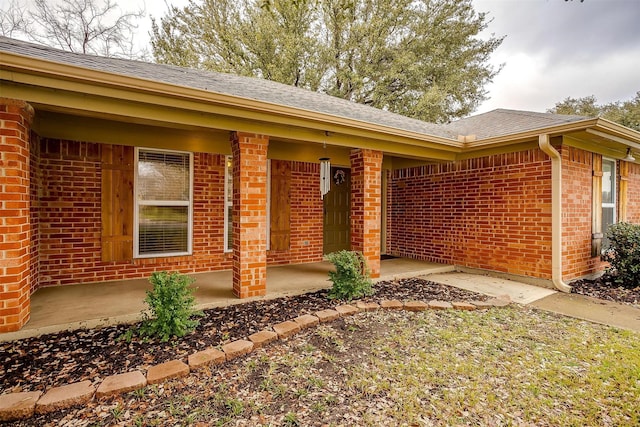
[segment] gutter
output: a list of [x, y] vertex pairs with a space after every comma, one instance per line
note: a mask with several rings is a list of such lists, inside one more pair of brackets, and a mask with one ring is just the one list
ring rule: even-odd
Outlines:
[[[127, 92], [135, 92], [167, 99], [167, 103], [157, 104], [176, 108], [174, 99], [239, 109], [263, 115], [269, 115], [268, 119], [243, 116], [246, 119], [260, 119], [280, 123], [273, 116], [295, 118], [318, 124], [314, 127], [307, 123], [307, 127], [327, 132], [329, 126], [336, 125], [377, 134], [369, 137], [373, 139], [384, 139], [388, 135], [419, 142], [418, 144], [405, 142], [404, 145], [445, 149], [452, 152], [458, 152], [463, 147], [463, 143], [447, 137], [423, 133], [419, 131], [400, 129], [387, 124], [377, 124], [358, 119], [260, 100], [216, 92], [173, 83], [89, 68], [84, 68], [79, 65], [60, 62], [0, 50], [2, 61], [0, 65], [0, 80], [4, 79], [19, 84], [34, 85], [43, 85], [39, 78], [43, 77], [64, 81], [71, 84], [75, 83], [86, 84], [92, 87], [99, 86], [106, 89], [118, 89]], [[110, 96], [120, 99], [126, 99], [120, 94], [109, 95], [100, 91], [85, 92], [86, 88], [72, 88], [67, 83], [54, 88], [67, 91], [74, 90], [87, 95]], [[156, 104], [150, 99], [137, 95], [127, 98], [132, 101]], [[194, 111], [202, 112], [202, 106], [195, 106]], [[6, 75], [1, 75], [3, 70], [7, 70]], [[35, 81], [28, 76], [36, 76]]]
[[559, 290], [567, 293], [571, 293], [571, 287], [562, 281], [562, 260], [563, 256], [562, 249], [562, 172], [561, 154], [550, 144], [549, 134], [539, 134], [539, 146], [541, 150], [551, 158], [552, 164], [552, 284]]

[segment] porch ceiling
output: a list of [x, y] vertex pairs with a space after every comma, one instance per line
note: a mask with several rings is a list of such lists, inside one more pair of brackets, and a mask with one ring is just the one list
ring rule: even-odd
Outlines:
[[[216, 128], [219, 122], [212, 118], [208, 127], [189, 124], [118, 116], [103, 114], [90, 114], [86, 111], [72, 111], [34, 103], [36, 110], [33, 129], [43, 137], [113, 144], [225, 154], [231, 154], [229, 139], [229, 130]], [[349, 151], [354, 144], [335, 144], [336, 139], [344, 139], [348, 136], [322, 132], [323, 141], [312, 141], [321, 138], [303, 131], [290, 128], [286, 137], [270, 136], [269, 157], [275, 159], [317, 162], [319, 157], [330, 157], [333, 163], [347, 166], [349, 162]], [[436, 161], [452, 161], [457, 154], [430, 149], [410, 149], [406, 147], [398, 153], [384, 148], [392, 143], [386, 143], [381, 147], [386, 157], [412, 159], [417, 162]], [[268, 130], [266, 125], [262, 131]]]

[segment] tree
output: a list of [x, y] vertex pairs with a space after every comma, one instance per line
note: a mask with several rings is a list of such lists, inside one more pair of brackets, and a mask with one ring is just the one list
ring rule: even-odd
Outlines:
[[486, 13], [475, 13], [470, 0], [193, 0], [184, 8], [173, 8], [159, 21], [152, 24], [152, 51], [157, 62], [259, 77], [326, 93], [346, 99], [432, 122], [445, 122], [471, 113], [486, 97], [484, 86], [499, 72], [488, 63], [489, 55], [501, 44], [502, 38], [492, 37], [483, 41], [476, 36], [488, 25]]
[[111, 0], [62, 0], [55, 2], [47, 0], [33, 0], [32, 7], [28, 8], [22, 4], [12, 1], [6, 10], [0, 10], [0, 23], [3, 35], [21, 38], [73, 52], [114, 57], [142, 58], [146, 55], [134, 45], [134, 36], [137, 28], [135, 21], [144, 16], [144, 10], [122, 12], [117, 4]]
[[15, 37], [25, 33], [31, 24], [25, 6], [16, 0], [12, 0], [8, 5], [6, 10], [0, 8], [0, 34], [7, 37]]
[[546, 110], [551, 113], [579, 115], [589, 117], [602, 117], [636, 130], [640, 131], [640, 91], [638, 91], [633, 99], [625, 101], [619, 101], [601, 105], [597, 104], [597, 99], [593, 95], [581, 98], [573, 98], [569, 97], [562, 101], [555, 104], [553, 108]]

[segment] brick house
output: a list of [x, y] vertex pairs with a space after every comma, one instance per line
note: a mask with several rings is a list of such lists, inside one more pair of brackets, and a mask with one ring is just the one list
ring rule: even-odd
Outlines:
[[[567, 282], [602, 271], [599, 256], [604, 228], [615, 221], [640, 222], [640, 168], [627, 154], [640, 153], [640, 133], [603, 119], [505, 110], [497, 110], [444, 125], [431, 124], [324, 95], [263, 80], [118, 59], [81, 55], [0, 37], [0, 333], [20, 329], [30, 318], [30, 295], [40, 287], [140, 278], [165, 269], [192, 273], [232, 269], [234, 293], [240, 298], [266, 294], [266, 265], [320, 262], [325, 254], [342, 248], [363, 251], [374, 277], [379, 275], [381, 254], [452, 264], [459, 268], [507, 275], [568, 291]], [[330, 191], [322, 198], [320, 192], [320, 158], [330, 158]]]

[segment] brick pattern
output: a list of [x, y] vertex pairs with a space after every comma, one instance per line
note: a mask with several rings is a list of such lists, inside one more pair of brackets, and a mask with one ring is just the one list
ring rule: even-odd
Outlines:
[[[550, 162], [536, 149], [522, 152], [388, 172], [387, 199], [387, 252], [391, 254], [546, 278], [550, 277]], [[133, 260], [129, 262], [103, 263], [100, 254], [100, 144], [41, 139], [31, 132], [30, 143], [21, 147], [30, 167], [28, 179], [13, 177], [1, 178], [29, 183], [30, 224], [31, 244], [27, 256], [29, 277], [20, 279], [20, 283], [29, 283], [29, 293], [38, 287], [147, 277], [154, 271], [165, 269], [192, 273], [232, 268], [232, 253], [224, 253], [224, 155], [194, 153], [194, 252], [193, 256]], [[591, 218], [591, 153], [565, 146], [561, 148], [563, 159], [564, 215], [564, 280], [570, 280], [600, 270], [605, 266], [597, 258], [590, 258]], [[268, 251], [268, 264], [314, 262], [322, 260], [322, 200], [316, 195], [320, 169], [317, 164], [292, 162], [291, 226], [291, 248], [287, 251]], [[640, 223], [640, 165], [630, 164], [628, 185], [628, 221]], [[375, 197], [380, 174], [369, 170], [372, 180], [361, 179], [353, 188], [354, 197], [367, 203], [361, 194]], [[3, 119], [3, 138], [14, 141], [16, 134], [29, 134], [24, 126], [18, 131], [7, 126], [8, 120]], [[352, 235], [360, 243], [367, 221], [354, 221]], [[364, 169], [366, 150], [353, 150], [354, 171], [361, 164]], [[368, 263], [375, 263], [378, 238], [370, 237]], [[22, 303], [2, 301], [0, 309], [6, 310], [8, 304], [26, 305], [27, 292], [17, 298]], [[15, 226], [16, 218], [2, 218], [2, 227]], [[362, 204], [354, 206], [353, 219], [365, 213]], [[365, 173], [355, 172], [355, 182]], [[3, 152], [7, 151], [8, 144], [3, 143]], [[1, 280], [11, 280], [5, 273]], [[17, 202], [3, 199], [4, 204]], [[2, 117], [12, 117], [5, 111]]]
[[187, 273], [194, 273], [231, 268], [231, 253], [224, 253], [224, 156], [205, 153], [194, 153], [194, 227], [192, 256], [139, 259], [126, 262], [103, 262], [101, 258], [100, 237], [101, 224], [100, 195], [101, 183], [100, 148], [98, 144], [43, 139], [40, 148], [39, 168], [32, 168], [32, 175], [41, 175], [39, 188], [32, 188], [32, 199], [40, 196], [37, 212], [38, 239], [32, 246], [32, 252], [39, 253], [40, 286], [73, 284], [147, 277], [153, 272], [159, 270], [172, 270]]
[[318, 191], [320, 173], [319, 164], [299, 162], [292, 162], [291, 179], [290, 211], [291, 221], [290, 250], [280, 251], [268, 250], [267, 261], [269, 265], [278, 265], [317, 262], [322, 261], [323, 253], [323, 203]]
[[365, 149], [355, 149], [350, 152], [351, 174], [351, 249], [362, 252], [370, 270], [371, 278], [380, 277], [381, 201], [382, 194], [381, 189], [381, 176], [383, 153], [378, 151]]
[[30, 157], [30, 166], [29, 170], [30, 182], [30, 216], [31, 232], [30, 255], [30, 288], [31, 294], [40, 287], [40, 271], [39, 256], [40, 240], [39, 236], [40, 200], [40, 196], [39, 192], [42, 187], [42, 175], [40, 165], [40, 141], [39, 137], [35, 132], [31, 132], [29, 149]]
[[627, 221], [636, 224], [640, 224], [640, 165], [636, 164], [629, 164], [629, 172], [627, 184]]
[[100, 145], [92, 143], [82, 143], [48, 139], [42, 139], [40, 145], [39, 171], [41, 178], [39, 193], [39, 250], [40, 286], [75, 283], [92, 280], [100, 273], [101, 191], [100, 158]]
[[0, 99], [0, 164], [2, 168], [0, 175], [0, 332], [16, 331], [29, 320], [30, 312], [31, 277], [30, 270], [31, 264], [30, 241], [31, 235], [30, 212], [30, 201], [31, 197], [29, 168], [30, 158], [29, 142], [30, 128], [34, 115], [34, 110], [30, 105], [22, 101], [7, 99]]
[[233, 293], [240, 298], [246, 298], [256, 296], [266, 295], [266, 260], [267, 176], [267, 160], [268, 136], [238, 132], [232, 132], [231, 141], [233, 157]]
[[393, 173], [391, 170], [386, 170], [383, 172], [386, 176], [386, 213], [385, 211], [386, 219], [386, 241], [385, 254], [391, 254], [391, 244], [390, 244], [393, 239], [393, 226], [392, 206], [393, 200], [392, 196], [393, 192], [393, 187], [392, 183]]
[[389, 254], [521, 275], [545, 278], [551, 278], [551, 162], [538, 148], [525, 151], [501, 154], [446, 163], [423, 166], [394, 171], [392, 178], [390, 218], [391, 232], [388, 236]]
[[[32, 292], [39, 287], [148, 277], [154, 271], [165, 269], [187, 273], [232, 269], [232, 253], [224, 253], [224, 155], [194, 152], [194, 213], [193, 256], [140, 259], [124, 262], [102, 262], [100, 243], [100, 190], [101, 186], [100, 145], [84, 142], [43, 139], [38, 143], [37, 135], [33, 135], [32, 151], [31, 220], [34, 227], [31, 249]], [[268, 251], [268, 264], [280, 264], [318, 262], [322, 260], [322, 199], [316, 195], [319, 176], [319, 164], [294, 162], [292, 169], [291, 218], [292, 231], [290, 251]]]
[[562, 174], [563, 200], [562, 204], [563, 250], [563, 279], [567, 281], [600, 271], [605, 267], [605, 263], [601, 262], [599, 257], [591, 257], [592, 213], [592, 185], [593, 153], [576, 148], [563, 145], [560, 150], [562, 157]]

